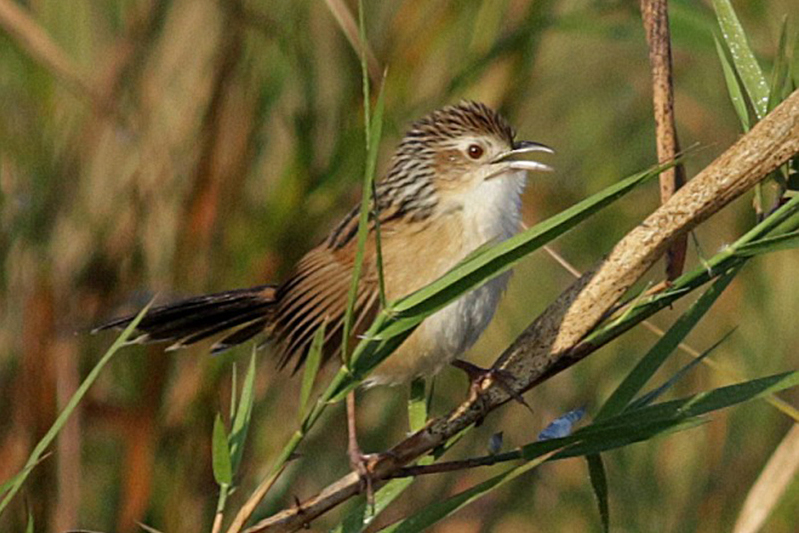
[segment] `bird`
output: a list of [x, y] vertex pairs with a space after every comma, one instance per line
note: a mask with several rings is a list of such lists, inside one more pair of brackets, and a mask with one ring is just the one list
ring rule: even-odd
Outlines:
[[[380, 310], [380, 283], [375, 231], [379, 232], [383, 281], [388, 302], [415, 292], [440, 277], [481, 246], [509, 239], [521, 229], [521, 200], [528, 172], [553, 170], [549, 165], [525, 158], [536, 152], [553, 153], [552, 149], [538, 142], [515, 140], [515, 131], [505, 118], [485, 104], [467, 99], [435, 110], [412, 123], [395, 150], [384, 177], [376, 182], [370, 206], [369, 229], [355, 301], [352, 326], [352, 340], [362, 335]], [[304, 363], [315, 334], [324, 323], [323, 361], [341, 357], [344, 319], [356, 256], [360, 206], [355, 207], [330, 231], [323, 241], [303, 256], [284, 282], [197, 296], [151, 308], [138, 324], [134, 343], [170, 342], [168, 349], [179, 349], [210, 338], [218, 338], [210, 350], [215, 354], [262, 335], [270, 344], [279, 368], [290, 366], [295, 373]], [[403, 384], [419, 376], [434, 375], [450, 362], [469, 372], [476, 367], [459, 359], [478, 339], [492, 319], [511, 272], [507, 272], [489, 280], [425, 319], [395, 352], [377, 366], [364, 382], [364, 386]], [[126, 327], [135, 317], [131, 314], [100, 325], [94, 332]], [[351, 441], [351, 461], [361, 451]]]

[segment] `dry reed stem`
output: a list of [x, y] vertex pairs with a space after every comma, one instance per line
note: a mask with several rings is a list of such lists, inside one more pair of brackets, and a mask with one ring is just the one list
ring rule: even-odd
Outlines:
[[[589, 353], [572, 354], [572, 351], [628, 289], [655, 263], [677, 236], [685, 234], [755, 185], [765, 176], [798, 151], [798, 94], [796, 90], [780, 105], [664, 204], [624, 237], [607, 256], [575, 282], [530, 325], [501, 356], [494, 366], [510, 372], [504, 379], [515, 391], [522, 392], [580, 360]], [[509, 400], [509, 394], [486, 379], [483, 395], [467, 401], [446, 415], [431, 421], [422, 429], [395, 446], [375, 464], [375, 479], [383, 479], [420, 457]], [[247, 533], [298, 531], [313, 520], [360, 492], [360, 481], [357, 473], [351, 472], [301, 504], [280, 512], [248, 529]]]
[[733, 530], [733, 533], [756, 533], [761, 530], [771, 513], [778, 504], [785, 493], [789, 484], [794, 478], [798, 469], [798, 444], [800, 437], [797, 424], [793, 424], [774, 452], [749, 492]]
[[[656, 126], [656, 142], [659, 164], [673, 160], [680, 151], [675, 122], [671, 48], [667, 0], [640, 0], [640, 6], [648, 44], [652, 78], [654, 115]], [[686, 182], [685, 169], [681, 163], [662, 172], [660, 176], [660, 186], [661, 204], [665, 203]], [[669, 280], [676, 279], [682, 273], [686, 256], [687, 240], [685, 235], [674, 240], [667, 252], [666, 274]]]

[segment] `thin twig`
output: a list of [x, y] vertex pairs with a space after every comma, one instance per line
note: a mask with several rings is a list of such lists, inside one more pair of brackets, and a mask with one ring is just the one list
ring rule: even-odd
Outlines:
[[[671, 47], [667, 4], [669, 0], [640, 0], [640, 6], [648, 44], [652, 78], [654, 115], [656, 126], [656, 137], [658, 160], [663, 163], [673, 160], [680, 151], [675, 123]], [[680, 163], [660, 173], [661, 204], [665, 203], [686, 182], [685, 167]], [[685, 235], [677, 238], [668, 249], [666, 271], [668, 280], [676, 279], [682, 272], [686, 257], [687, 241]]]

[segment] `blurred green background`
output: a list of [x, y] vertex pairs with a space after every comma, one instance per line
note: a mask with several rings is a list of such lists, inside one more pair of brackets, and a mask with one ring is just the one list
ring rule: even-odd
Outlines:
[[[70, 0], [0, 1], [0, 222], [0, 481], [15, 473], [87, 371], [113, 340], [111, 335], [88, 336], [88, 328], [118, 313], [134, 310], [156, 292], [163, 299], [278, 280], [359, 199], [364, 155], [361, 80], [358, 59], [326, 2], [259, 0]], [[479, 2], [406, 1], [366, 2], [367, 33], [376, 68], [389, 67], [381, 160], [384, 165], [408, 123], [434, 108], [469, 97], [501, 109], [523, 137], [555, 147], [554, 175], [533, 175], [524, 198], [526, 224], [532, 225], [656, 160], [648, 54], [637, 3], [608, 0], [502, 0]], [[132, 347], [114, 361], [0, 525], [3, 531], [22, 530], [29, 507], [39, 530], [139, 531], [137, 520], [169, 533], [209, 531], [217, 495], [209, 455], [214, 412], [227, 412], [233, 363], [246, 361], [249, 346], [213, 359], [205, 347], [165, 354], [160, 347]], [[759, 400], [716, 416], [704, 426], [606, 455], [613, 531], [726, 531], [732, 528], [750, 487], [793, 421]], [[797, 367], [798, 352], [798, 253], [784, 252], [753, 261], [688, 340], [702, 351], [735, 326], [737, 330], [712, 356], [725, 370], [697, 369], [673, 394], [684, 394]], [[712, 39], [717, 24], [708, 2], [673, 0], [670, 4], [678, 130], [683, 147], [700, 146], [686, 163], [691, 177], [741, 135]], [[436, 528], [436, 532], [599, 531], [599, 520], [583, 460], [548, 465], [465, 509]], [[584, 404], [592, 412], [656, 338], [640, 328], [527, 395], [537, 416], [514, 404], [504, 407], [454, 450], [453, 458], [485, 453], [489, 436], [503, 430], [507, 447], [529, 442], [554, 417]], [[295, 427], [300, 382], [276, 371], [268, 349], [261, 352], [254, 419], [234, 508], [251, 492]], [[470, 355], [472, 361], [487, 366], [573, 278], [551, 258], [540, 251], [521, 263], [492, 326]], [[261, 515], [313, 494], [348, 469], [342, 406], [330, 410], [308, 438]], [[558, 241], [554, 247], [581, 270], [591, 265], [659, 203], [656, 183], [623, 199]], [[383, 388], [360, 394], [361, 441], [366, 450], [383, 450], [407, 431], [404, 388]], [[794, 0], [733, 2], [762, 65], [769, 73], [784, 16], [796, 37], [798, 6]], [[486, 477], [492, 469], [422, 479], [379, 520], [382, 524]], [[755, 222], [748, 195], [698, 229], [699, 245], [709, 256]], [[434, 413], [442, 413], [462, 399], [466, 385], [461, 374], [447, 370], [437, 379]], [[798, 530], [797, 478], [764, 529], [781, 533]], [[8, 23], [8, 5], [25, 8], [35, 24]], [[685, 307], [686, 301], [653, 320], [667, 328]], [[666, 377], [688, 359], [680, 354], [663, 370]], [[698, 250], [690, 244], [689, 264], [697, 263]], [[313, 524], [320, 531], [338, 514]]]

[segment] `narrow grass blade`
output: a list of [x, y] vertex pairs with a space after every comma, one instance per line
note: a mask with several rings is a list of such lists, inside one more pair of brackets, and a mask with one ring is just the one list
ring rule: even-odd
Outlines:
[[767, 114], [768, 108], [770, 88], [746, 38], [745, 33], [734, 10], [730, 0], [713, 0], [713, 4], [723, 37], [733, 59], [736, 69], [749, 96], [755, 112], [759, 120]]
[[413, 380], [410, 386], [410, 391], [408, 405], [408, 411], [410, 431], [415, 432], [423, 428], [428, 418], [428, 399], [426, 395], [426, 384], [423, 378], [418, 378]]
[[256, 349], [254, 346], [251, 356], [235, 415], [233, 419], [232, 427], [228, 443], [230, 448], [232, 471], [235, 474], [238, 470], [241, 463], [245, 443], [249, 429], [255, 397], [254, 392], [256, 369]]
[[381, 98], [380, 114], [376, 114], [377, 128], [373, 132], [373, 122], [370, 117], [370, 86], [367, 59], [365, 54], [367, 49], [366, 30], [364, 20], [363, 2], [359, 1], [359, 34], [361, 41], [361, 64], [364, 106], [366, 150], [367, 152], [357, 235], [357, 249], [343, 326], [342, 347], [342, 356], [345, 363], [348, 367], [350, 363], [348, 348], [355, 304], [358, 294], [358, 289], [369, 228], [370, 198], [372, 194], [375, 174], [378, 147], [380, 139], [383, 106]]
[[300, 403], [298, 412], [301, 420], [305, 413], [313, 388], [321, 363], [322, 357], [322, 350], [324, 343], [326, 324], [324, 321], [323, 324], [319, 327], [312, 340], [304, 366], [305, 366], [301, 385], [300, 399]]
[[31, 453], [20, 475], [15, 477], [15, 481], [9, 488], [0, 502], [0, 516], [23, 484], [30, 473], [63, 427], [91, 386], [96, 380], [103, 369], [111, 359], [126, 343], [151, 306], [152, 300], [131, 322], [124, 330], [92, 369], [73, 395], [48, 431], [37, 444]]
[[385, 309], [387, 305], [385, 285], [383, 270], [380, 217], [378, 210], [379, 201], [377, 193], [375, 174], [377, 166], [378, 149], [382, 133], [383, 118], [385, 103], [385, 86], [386, 76], [384, 72], [375, 107], [375, 111], [369, 131], [370, 136], [367, 149], [367, 165], [370, 175], [368, 179], [372, 193], [373, 217], [375, 226], [376, 264], [378, 276], [379, 298], [381, 309]]
[[633, 409], [646, 406], [652, 403], [690, 371], [698, 365], [707, 357], [719, 346], [732, 335], [735, 330], [735, 328], [726, 333], [725, 335], [697, 357], [682, 367], [670, 378], [665, 383], [634, 401], [630, 404], [629, 409]]
[[228, 436], [226, 432], [224, 424], [218, 413], [215, 418], [212, 435], [212, 462], [213, 472], [215, 480], [220, 487], [224, 488], [232, 484], [232, 468], [230, 450], [228, 444]]
[[705, 314], [736, 275], [738, 268], [717, 280], [675, 323], [657, 342], [638, 363], [611, 395], [596, 415], [595, 420], [600, 421], [623, 411], [636, 395], [662, 365], [674, 350]]
[[777, 52], [771, 75], [770, 86], [770, 91], [767, 109], [770, 111], [780, 104], [791, 91], [786, 91], [786, 84], [787, 80], [790, 75], [789, 71], [787, 43], [788, 33], [788, 17], [784, 15], [783, 19]]
[[738, 79], [728, 56], [715, 35], [714, 40], [720, 63], [722, 67], [725, 81], [731, 103], [733, 106], [741, 123], [743, 131], [746, 132], [750, 130], [750, 117], [745, 99]]
[[750, 257], [767, 253], [786, 250], [797, 249], [799, 244], [798, 235], [798, 231], [796, 230], [791, 232], [776, 236], [766, 238], [741, 246], [735, 251], [735, 255], [739, 257]]
[[596, 498], [602, 526], [604, 533], [610, 532], [610, 518], [608, 498], [608, 484], [603, 461], [601, 454], [593, 454], [586, 457], [591, 485]]
[[233, 420], [236, 414], [237, 410], [237, 399], [238, 383], [237, 366], [235, 362], [232, 366], [231, 375], [231, 393], [230, 400], [229, 419]]
[[435, 524], [476, 500], [538, 466], [545, 461], [547, 457], [543, 457], [518, 467], [510, 469], [505, 472], [447, 499], [434, 502], [413, 515], [380, 530], [383, 533], [420, 533], [426, 531]]

